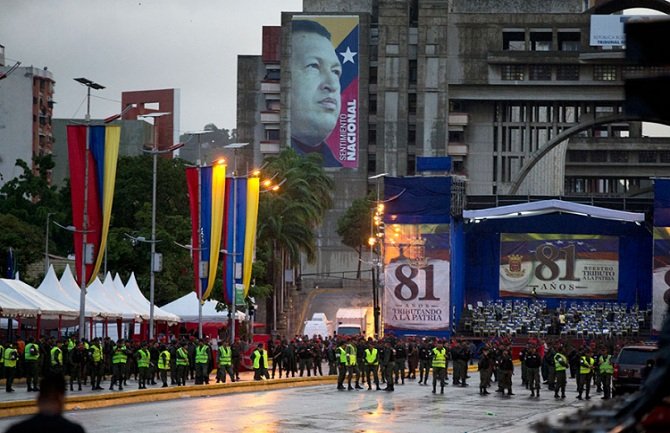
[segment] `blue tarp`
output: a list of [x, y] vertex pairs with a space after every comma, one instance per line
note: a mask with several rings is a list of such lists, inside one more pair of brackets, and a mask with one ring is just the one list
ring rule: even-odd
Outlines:
[[654, 179], [654, 227], [670, 227], [670, 179]]
[[450, 171], [452, 167], [452, 162], [451, 157], [416, 157], [416, 172], [431, 171]]
[[402, 177], [398, 178], [384, 177], [384, 199], [385, 203], [384, 222], [389, 224], [393, 223], [400, 224], [437, 224], [450, 222], [451, 186], [451, 177]]

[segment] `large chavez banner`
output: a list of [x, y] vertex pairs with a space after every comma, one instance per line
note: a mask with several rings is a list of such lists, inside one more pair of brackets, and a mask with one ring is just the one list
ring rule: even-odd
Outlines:
[[619, 274], [619, 241], [617, 237], [596, 235], [544, 234], [533, 233], [517, 234], [502, 233], [500, 247], [499, 292], [501, 296], [526, 297], [539, 296], [561, 298], [617, 299]]
[[383, 319], [385, 332], [396, 330], [437, 331], [448, 331], [450, 320], [450, 226], [446, 224], [387, 224], [385, 238], [385, 278], [383, 308]]
[[358, 168], [359, 155], [359, 16], [312, 16], [296, 15], [292, 18], [290, 71], [291, 75], [290, 98], [290, 126], [291, 146], [300, 154], [318, 153], [322, 155], [324, 167]]

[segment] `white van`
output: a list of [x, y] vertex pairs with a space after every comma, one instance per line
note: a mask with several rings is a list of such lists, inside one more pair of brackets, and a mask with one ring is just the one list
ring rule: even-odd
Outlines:
[[312, 319], [304, 322], [304, 327], [303, 334], [311, 338], [319, 335], [325, 338], [333, 334], [333, 328], [332, 321], [329, 321], [324, 313], [314, 313]]

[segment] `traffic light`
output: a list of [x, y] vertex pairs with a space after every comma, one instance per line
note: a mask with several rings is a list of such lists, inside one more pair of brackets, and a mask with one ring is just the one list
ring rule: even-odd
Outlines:
[[626, 41], [626, 62], [628, 66], [640, 66], [639, 76], [626, 78], [625, 83], [626, 98], [624, 105], [624, 112], [629, 115], [639, 116], [645, 120], [670, 121], [670, 110], [667, 105], [670, 100], [670, 50], [664, 45], [670, 38], [670, 19], [654, 19], [647, 20], [630, 19], [625, 25]]

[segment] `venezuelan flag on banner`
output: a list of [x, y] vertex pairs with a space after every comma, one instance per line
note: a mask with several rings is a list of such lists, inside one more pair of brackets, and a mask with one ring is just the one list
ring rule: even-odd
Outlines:
[[242, 283], [244, 288], [244, 297], [248, 296], [251, 281], [252, 267], [252, 263], [254, 256], [256, 242], [257, 222], [259, 202], [260, 184], [260, 179], [256, 177], [247, 179], [247, 201], [246, 224], [243, 259], [243, 279]]
[[[67, 125], [68, 154], [69, 158], [73, 222], [78, 231], [74, 235], [76, 279], [81, 283], [83, 249], [82, 240], [84, 205], [86, 201], [87, 225], [86, 242], [93, 245], [94, 262], [86, 265], [86, 277], [87, 285], [93, 281], [99, 272], [107, 242], [113, 199], [121, 129], [119, 126], [105, 126]], [[88, 159], [88, 178], [86, 179], [86, 165]], [[87, 198], [84, 198], [87, 180]], [[89, 151], [86, 150], [87, 134]]]
[[[225, 192], [225, 182], [226, 164], [217, 164], [213, 166], [187, 168], [186, 176], [190, 200], [190, 205], [192, 224], [192, 240], [195, 289], [198, 294], [202, 291], [200, 298], [202, 302], [210, 296], [215, 280], [219, 259], [222, 235]], [[207, 262], [208, 266], [206, 275], [200, 275], [199, 263]]]
[[[223, 286], [224, 298], [227, 304], [232, 303], [233, 297], [233, 291], [237, 284], [242, 284], [242, 257], [244, 248], [246, 225], [246, 207], [247, 196], [246, 194], [247, 182], [246, 178], [235, 177], [226, 179], [226, 185], [225, 226], [224, 244], [227, 252], [224, 263], [223, 276]], [[242, 300], [236, 299], [238, 305]]]
[[223, 288], [225, 303], [232, 303], [234, 288], [238, 285], [242, 285], [244, 298], [235, 300], [238, 305], [243, 303], [244, 299], [248, 295], [251, 279], [251, 274], [255, 248], [260, 182], [256, 176], [250, 178], [227, 178], [226, 183], [226, 203], [224, 215], [225, 223], [224, 245], [228, 253], [224, 261], [223, 275], [224, 281]]

